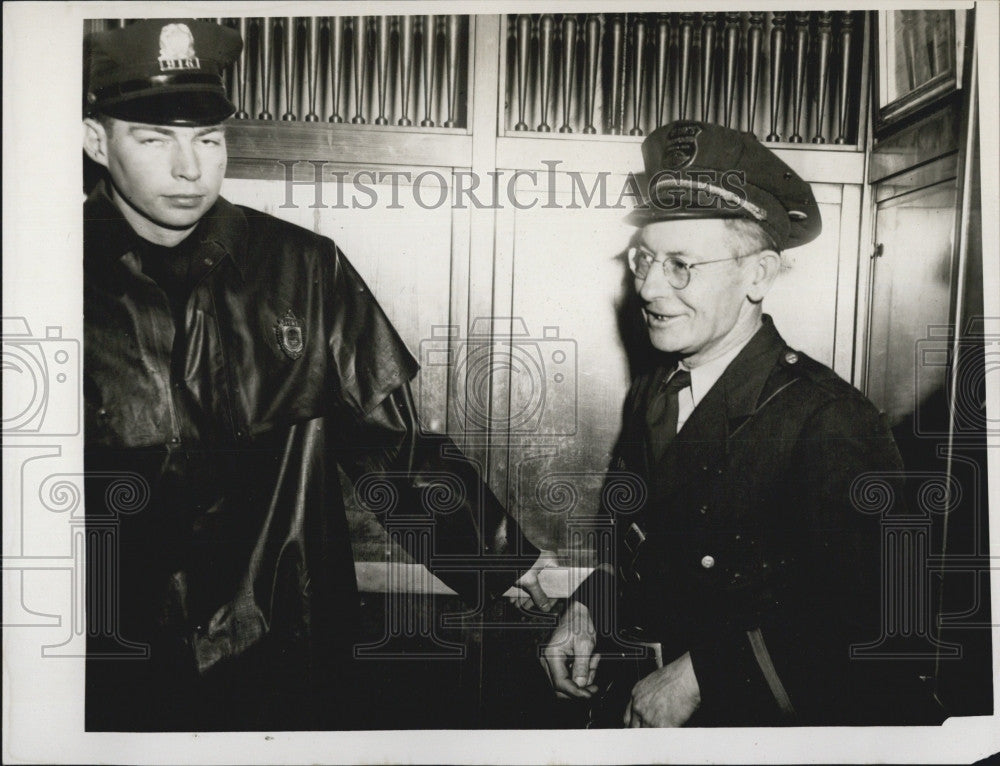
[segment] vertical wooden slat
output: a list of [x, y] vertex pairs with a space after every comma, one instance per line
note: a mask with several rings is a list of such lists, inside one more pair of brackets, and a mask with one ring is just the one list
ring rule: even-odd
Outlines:
[[329, 43], [331, 91], [331, 114], [328, 122], [335, 123], [343, 123], [344, 119], [340, 112], [341, 90], [343, 55], [343, 39], [344, 21], [343, 17], [329, 17]]
[[446, 68], [447, 104], [447, 116], [444, 124], [444, 128], [453, 128], [457, 126], [456, 113], [456, 101], [458, 89], [458, 65], [459, 27], [459, 16], [452, 14], [447, 16], [445, 20]]
[[398, 38], [399, 42], [399, 77], [401, 104], [401, 115], [396, 124], [402, 126], [411, 126], [412, 122], [409, 117], [410, 105], [410, 91], [411, 75], [413, 68], [413, 40], [414, 32], [413, 17], [408, 15], [399, 16]]
[[851, 50], [853, 34], [853, 17], [851, 11], [840, 12], [840, 35], [839, 58], [840, 62], [839, 75], [839, 86], [837, 104], [837, 111], [838, 133], [834, 143], [841, 145], [846, 144], [848, 140], [849, 100], [849, 83], [851, 64]]
[[749, 17], [749, 24], [747, 36], [747, 92], [746, 96], [747, 104], [747, 132], [755, 134], [755, 122], [759, 90], [759, 79], [764, 17], [764, 12], [750, 12]]
[[436, 122], [432, 119], [434, 84], [437, 25], [436, 15], [423, 15], [422, 20], [422, 73], [424, 96], [424, 117], [421, 121], [421, 127], [433, 127]]
[[376, 18], [376, 79], [378, 110], [378, 114], [375, 120], [375, 125], [387, 125], [389, 121], [385, 112], [388, 83], [389, 52], [390, 42], [389, 38], [391, 17], [383, 14]]
[[916, 87], [915, 75], [917, 68], [918, 56], [916, 48], [914, 25], [915, 18], [919, 13], [911, 11], [902, 11], [902, 31], [903, 43], [902, 48], [904, 55], [905, 66], [904, 71], [907, 75], [906, 86], [908, 90]]
[[594, 135], [597, 131], [595, 124], [596, 98], [601, 37], [601, 28], [602, 20], [600, 14], [588, 14], [585, 31], [586, 57], [585, 82], [585, 116], [586, 124], [582, 133]]
[[641, 117], [644, 86], [646, 38], [646, 23], [643, 15], [636, 15], [633, 25], [632, 36], [632, 118], [633, 125], [628, 134], [636, 136], [644, 134], [641, 125]]
[[307, 19], [307, 58], [306, 65], [308, 93], [308, 112], [304, 120], [310, 122], [315, 122], [319, 120], [317, 109], [317, 92], [320, 76], [320, 28], [321, 18], [313, 16]]
[[737, 58], [739, 50], [740, 14], [736, 12], [726, 12], [725, 17], [725, 36], [724, 41], [725, 63], [723, 86], [724, 103], [723, 108], [723, 116], [724, 126], [733, 127], [734, 107], [737, 87]]
[[364, 92], [366, 69], [367, 48], [368, 20], [366, 16], [356, 16], [353, 20], [353, 63], [355, 106], [355, 114], [351, 122], [355, 124], [366, 124], [366, 119], [364, 115]]
[[286, 121], [292, 121], [296, 120], [294, 95], [296, 82], [297, 42], [298, 19], [293, 17], [285, 17], [283, 25], [282, 51], [283, 55], [283, 75], [285, 111], [281, 118]]
[[679, 63], [678, 78], [679, 108], [678, 112], [681, 120], [687, 119], [687, 109], [690, 84], [691, 56], [695, 13], [681, 13], [679, 32]]
[[237, 111], [235, 115], [235, 119], [249, 119], [248, 103], [250, 50], [251, 42], [250, 36], [251, 18], [243, 17], [238, 20], [238, 30], [244, 43], [243, 48], [235, 63], [235, 76], [237, 95]]
[[531, 16], [527, 14], [520, 14], [517, 18], [517, 58], [516, 63], [518, 94], [518, 123], [514, 126], [515, 131], [528, 131], [528, 125], [525, 118], [530, 44], [530, 40], [532, 21]]
[[668, 79], [668, 70], [670, 39], [670, 25], [669, 14], [660, 12], [657, 16], [655, 51], [655, 73], [654, 96], [655, 100], [654, 127], [664, 124], [664, 109], [666, 102], [666, 91]]
[[259, 52], [261, 75], [259, 79], [261, 95], [261, 101], [262, 109], [258, 116], [262, 120], [270, 120], [274, 118], [270, 110], [270, 95], [272, 70], [273, 32], [274, 18], [262, 18], [260, 21]]
[[825, 126], [824, 122], [828, 93], [829, 69], [829, 59], [832, 37], [832, 13], [824, 11], [819, 13], [817, 37], [818, 50], [817, 57], [817, 77], [818, 81], [816, 111], [816, 130], [811, 142], [821, 144], [827, 142], [824, 135]]
[[711, 109], [711, 99], [714, 89], [715, 35], [715, 20], [717, 15], [714, 11], [701, 14], [703, 19], [701, 49], [701, 120], [705, 122], [712, 122]]
[[575, 81], [575, 65], [577, 34], [577, 27], [576, 14], [564, 14], [561, 24], [561, 41], [562, 49], [561, 72], [561, 90], [563, 121], [559, 129], [559, 133], [572, 133], [572, 128], [570, 124], [571, 114], [571, 96]]
[[606, 132], [615, 135], [620, 135], [622, 131], [621, 123], [619, 116], [623, 99], [622, 82], [624, 76], [625, 66], [623, 59], [624, 51], [624, 14], [610, 14], [608, 19], [610, 47], [610, 86], [609, 97], [605, 107], [605, 120]]
[[537, 128], [538, 132], [551, 132], [551, 126], [548, 122], [548, 109], [551, 92], [551, 78], [553, 54], [554, 18], [552, 14], [543, 14], [539, 20], [538, 32], [539, 42], [539, 78], [540, 100], [540, 122]]
[[807, 61], [809, 25], [809, 12], [795, 12], [795, 68], [793, 72], [793, 88], [792, 95], [793, 117], [792, 134], [789, 138], [790, 143], [799, 143], [803, 141], [803, 130], [802, 123]]
[[782, 73], [784, 54], [786, 12], [774, 12], [770, 40], [770, 66], [771, 70], [770, 93], [770, 131], [765, 140], [771, 142], [780, 141], [780, 134], [778, 133], [782, 86]]

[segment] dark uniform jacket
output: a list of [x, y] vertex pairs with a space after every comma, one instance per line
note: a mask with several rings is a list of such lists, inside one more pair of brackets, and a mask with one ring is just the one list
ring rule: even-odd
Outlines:
[[[590, 606], [601, 633], [662, 643], [664, 663], [690, 651], [703, 702], [691, 725], [851, 724], [907, 722], [922, 691], [913, 687], [910, 665], [851, 657], [851, 649], [880, 639], [880, 597], [882, 578], [880, 516], [865, 512], [865, 492], [880, 491], [870, 478], [896, 486], [902, 481], [900, 457], [883, 417], [867, 399], [825, 366], [787, 347], [766, 314], [763, 326], [716, 381], [656, 464], [650, 459], [645, 411], [671, 366], [637, 378], [624, 405], [624, 422], [612, 469], [636, 473], [647, 484], [647, 502], [631, 515], [606, 508], [614, 521], [616, 549], [604, 551], [605, 563], [584, 584], [577, 597]], [[615, 593], [613, 610], [600, 610], [601, 594]]]
[[[418, 436], [408, 384], [418, 367], [364, 283], [332, 241], [264, 214], [219, 200], [185, 241], [195, 278], [185, 301], [167, 293], [143, 271], [143, 244], [107, 196], [102, 182], [85, 203], [85, 347], [84, 384], [88, 523], [93, 533], [111, 530], [111, 550], [90, 552], [92, 590], [88, 597], [92, 657], [88, 665], [88, 726], [95, 728], [326, 728], [351, 725], [349, 664], [358, 620], [358, 593], [337, 465], [354, 479], [379, 474], [386, 484], [366, 484], [376, 499], [399, 498], [382, 516], [434, 522], [432, 555], [468, 560], [470, 571], [441, 574], [469, 604], [503, 592], [538, 555], [467, 462], [445, 440]], [[94, 658], [135, 653], [149, 647], [148, 660]], [[433, 483], [446, 472], [446, 487]]]

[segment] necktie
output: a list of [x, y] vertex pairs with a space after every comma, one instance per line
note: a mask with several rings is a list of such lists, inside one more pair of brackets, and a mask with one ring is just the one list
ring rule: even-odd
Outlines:
[[689, 370], [678, 369], [660, 388], [649, 404], [646, 415], [650, 447], [655, 462], [660, 460], [667, 446], [676, 435], [678, 418], [678, 393], [690, 385], [691, 377]]

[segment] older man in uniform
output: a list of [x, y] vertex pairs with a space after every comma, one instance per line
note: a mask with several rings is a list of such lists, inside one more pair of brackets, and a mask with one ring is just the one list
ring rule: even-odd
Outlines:
[[648, 486], [648, 500], [638, 514], [614, 516], [615, 544], [575, 596], [545, 650], [546, 668], [559, 695], [591, 699], [596, 725], [646, 726], [906, 723], [920, 720], [913, 704], [922, 694], [908, 664], [852, 658], [852, 649], [880, 638], [880, 520], [859, 511], [852, 497], [870, 472], [898, 484], [901, 460], [882, 416], [862, 394], [823, 365], [785, 343], [761, 304], [782, 268], [780, 252], [812, 241], [821, 231], [820, 213], [809, 185], [752, 136], [709, 123], [677, 122], [656, 129], [642, 144], [650, 198], [630, 216], [640, 228], [629, 259], [649, 338], [663, 363], [634, 381], [624, 406], [623, 428], [613, 458], [613, 468], [637, 473]]
[[[538, 555], [469, 465], [441, 440], [418, 437], [408, 384], [418, 367], [359, 275], [331, 240], [261, 213], [233, 205], [219, 196], [227, 161], [224, 122], [233, 112], [220, 76], [242, 49], [236, 31], [203, 21], [147, 20], [90, 36], [84, 151], [107, 172], [84, 204], [85, 410], [88, 522], [114, 525], [114, 551], [91, 549], [86, 719], [92, 730], [377, 728], [380, 719], [360, 704], [351, 666], [359, 602], [337, 465], [353, 478], [376, 473], [395, 483], [401, 500], [396, 512], [434, 518], [434, 552], [468, 561], [468, 572], [445, 577], [469, 603], [503, 592]], [[444, 471], [461, 486], [447, 514], [436, 515], [426, 490]], [[108, 488], [109, 477], [135, 481], [129, 508]]]

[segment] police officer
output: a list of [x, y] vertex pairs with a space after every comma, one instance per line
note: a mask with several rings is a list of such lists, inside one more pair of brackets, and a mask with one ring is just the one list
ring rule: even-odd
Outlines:
[[625, 400], [622, 431], [613, 458], [614, 469], [635, 472], [649, 488], [645, 505], [636, 515], [616, 515], [613, 507], [603, 509], [614, 523], [616, 542], [575, 595], [545, 650], [545, 665], [558, 695], [591, 700], [596, 725], [648, 726], [915, 723], [914, 703], [921, 692], [908, 664], [852, 659], [852, 648], [880, 639], [879, 597], [881, 577], [879, 519], [860, 511], [854, 492], [872, 472], [898, 490], [902, 462], [882, 416], [863, 395], [823, 365], [786, 344], [761, 304], [782, 268], [781, 252], [816, 239], [822, 229], [819, 211], [809, 184], [752, 136], [716, 125], [684, 121], [657, 128], [642, 144], [649, 193], [630, 218], [639, 228], [629, 258], [644, 323], [661, 365], [636, 379]]
[[[469, 572], [442, 575], [469, 603], [503, 592], [538, 555], [467, 462], [447, 449], [447, 440], [418, 437], [408, 384], [418, 367], [362, 279], [331, 240], [258, 212], [231, 204], [219, 196], [227, 160], [224, 121], [235, 111], [223, 88], [222, 73], [241, 51], [241, 38], [233, 29], [190, 19], [147, 20], [89, 36], [84, 151], [107, 172], [84, 204], [85, 411], [88, 520], [114, 524], [115, 552], [91, 551], [86, 719], [89, 729], [138, 730], [342, 728], [379, 725], [358, 700], [351, 662], [360, 607], [337, 466], [354, 479], [384, 476], [401, 500], [383, 511], [434, 520], [434, 551], [468, 561]], [[444, 471], [461, 485], [445, 514], [435, 514], [434, 492], [421, 494]], [[136, 482], [129, 508], [108, 487], [108, 476]], [[483, 556], [504, 554], [506, 571], [491, 569]]]

